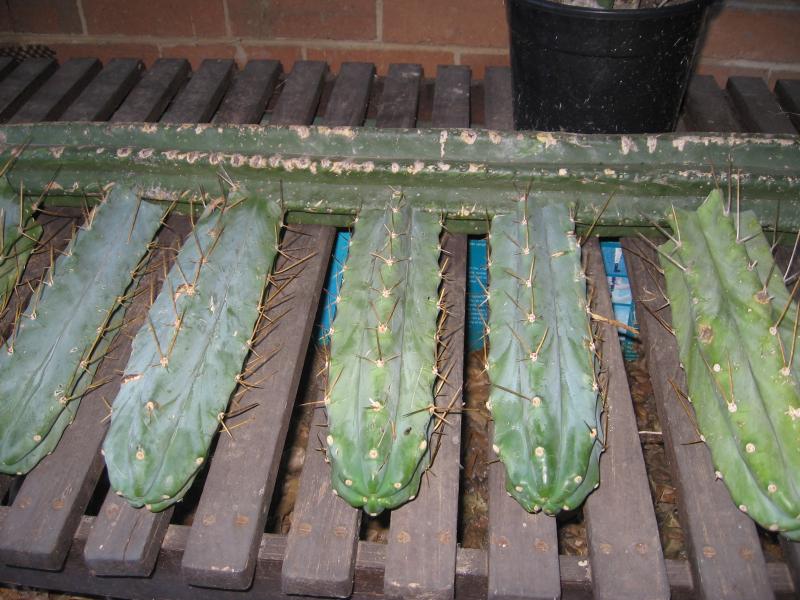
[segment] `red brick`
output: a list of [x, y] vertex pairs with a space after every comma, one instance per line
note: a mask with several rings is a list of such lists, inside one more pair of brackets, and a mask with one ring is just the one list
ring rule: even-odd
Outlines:
[[268, 2], [264, 0], [227, 0], [228, 12], [231, 28], [231, 33], [236, 36], [261, 38], [270, 36], [270, 20], [269, 15], [270, 11]]
[[146, 66], [150, 66], [159, 56], [159, 50], [155, 45], [122, 43], [116, 44], [88, 44], [76, 43], [74, 44], [48, 44], [56, 53], [57, 60], [61, 63], [72, 58], [83, 58], [88, 57], [100, 59], [105, 64], [112, 58], [139, 58]]
[[194, 71], [198, 68], [204, 59], [232, 59], [236, 58], [236, 47], [232, 44], [201, 44], [161, 46], [161, 55], [165, 58], [185, 58], [190, 62]]
[[484, 79], [486, 67], [495, 66], [509, 66], [509, 54], [498, 55], [492, 54], [481, 54], [463, 53], [460, 59], [461, 64], [471, 67], [472, 75], [474, 80]]
[[383, 5], [383, 37], [384, 41], [417, 44], [449, 44], [465, 46], [496, 47], [506, 47], [508, 43], [508, 35], [503, 0], [387, 0]]
[[734, 9], [725, 9], [710, 23], [701, 55], [705, 58], [730, 59], [741, 59], [776, 62], [800, 62], [800, 11], [757, 11]]
[[423, 65], [425, 77], [435, 77], [437, 66], [441, 64], [453, 64], [455, 58], [451, 52], [418, 50], [384, 50], [378, 49], [352, 50], [340, 48], [311, 48], [307, 49], [307, 59], [312, 60], [325, 60], [333, 72], [338, 73], [343, 62], [354, 61], [375, 63], [377, 74], [382, 75], [387, 75], [389, 64], [394, 63], [414, 63]]
[[0, 2], [0, 32], [12, 32], [13, 30], [12, 22], [10, 12], [7, 3], [3, 2]]
[[161, 36], [166, 37], [201, 37], [225, 35], [225, 20], [222, 0], [139, 0], [135, 2], [118, 2], [110, 0], [82, 0], [89, 34], [115, 34]]
[[83, 33], [82, 26], [79, 15], [76, 0], [8, 0], [8, 8], [11, 14], [12, 29], [17, 32], [34, 33]]
[[760, 77], [766, 80], [769, 75], [769, 69], [765, 68], [744, 68], [740, 67], [709, 64], [700, 62], [696, 70], [697, 73], [703, 75], [713, 75], [719, 86], [724, 88], [730, 76], [747, 76]]
[[289, 72], [295, 62], [302, 59], [301, 46], [261, 46], [243, 45], [247, 60], [272, 59], [280, 61], [284, 72]]

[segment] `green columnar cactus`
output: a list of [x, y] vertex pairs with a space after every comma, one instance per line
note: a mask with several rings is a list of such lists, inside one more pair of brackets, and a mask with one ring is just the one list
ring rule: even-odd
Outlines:
[[797, 379], [796, 310], [784, 286], [781, 274], [776, 272], [767, 243], [752, 214], [724, 215], [722, 195], [716, 190], [696, 212], [674, 210], [672, 217], [673, 238], [660, 248], [677, 340], [701, 437], [708, 444], [718, 477], [723, 479], [735, 503], [761, 525], [796, 541], [800, 540], [800, 409], [800, 390]]
[[0, 185], [0, 312], [5, 308], [26, 265], [29, 257], [36, 245], [41, 234], [41, 227], [36, 225], [27, 205], [21, 206], [16, 194], [6, 180], [2, 179]]
[[133, 340], [131, 357], [124, 371], [122, 386], [113, 404], [111, 424], [103, 448], [111, 486], [135, 507], [145, 506], [156, 513], [181, 499], [202, 467], [233, 390], [242, 379], [240, 371], [251, 346], [251, 337], [259, 314], [264, 288], [276, 254], [282, 213], [276, 202], [262, 198], [251, 198], [241, 189], [230, 192], [225, 206], [207, 210], [185, 242], [144, 323]]
[[515, 213], [494, 217], [491, 223], [489, 281], [489, 354], [486, 366], [492, 385], [488, 404], [494, 420], [494, 451], [506, 466], [506, 489], [527, 511], [553, 514], [578, 507], [599, 482], [599, 456], [603, 449], [601, 420], [602, 406], [595, 372], [594, 345], [587, 308], [585, 276], [580, 264], [580, 251], [567, 207], [534, 204], [526, 200], [519, 202]]
[[89, 387], [94, 373], [124, 312], [123, 295], [131, 283], [132, 275], [158, 228], [164, 211], [163, 206], [138, 201], [134, 191], [116, 186], [89, 216], [83, 228], [71, 242], [64, 255], [57, 259], [52, 270], [40, 284], [7, 344], [7, 352], [0, 353], [0, 472], [16, 474], [26, 473], [55, 448], [64, 430], [75, 417], [81, 397]]
[[334, 491], [352, 505], [374, 515], [413, 499], [418, 491], [421, 475], [429, 463], [429, 447], [437, 370], [437, 317], [440, 307], [438, 292], [441, 279], [439, 265], [441, 221], [439, 215], [414, 209], [401, 199], [396, 198], [395, 203], [384, 209], [364, 209], [359, 213], [351, 243], [331, 337], [331, 352], [326, 399], [329, 427], [327, 454], [332, 466], [332, 486]]

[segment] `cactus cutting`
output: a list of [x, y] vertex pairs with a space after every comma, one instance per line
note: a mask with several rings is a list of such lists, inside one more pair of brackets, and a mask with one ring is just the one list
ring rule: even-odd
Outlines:
[[487, 328], [490, 350], [485, 366], [492, 384], [488, 405], [494, 420], [493, 449], [506, 467], [506, 489], [527, 511], [553, 514], [578, 507], [599, 482], [599, 456], [603, 449], [601, 421], [602, 406], [595, 370], [594, 344], [587, 308], [585, 276], [581, 267], [579, 250], [568, 208], [556, 205], [541, 205], [530, 202], [526, 196], [512, 213], [494, 217], [491, 224], [489, 274], [489, 320]]
[[64, 430], [74, 418], [82, 396], [89, 388], [93, 375], [113, 336], [116, 324], [124, 312], [124, 295], [132, 280], [132, 275], [161, 223], [164, 206], [139, 201], [130, 189], [117, 186], [88, 215], [82, 229], [71, 241], [65, 253], [56, 260], [37, 287], [26, 310], [5, 342], [8, 351], [0, 355], [0, 471], [15, 474], [26, 473], [55, 448]]
[[244, 189], [233, 189], [224, 203], [208, 206], [182, 248], [133, 343], [131, 356], [124, 372], [121, 389], [113, 403], [111, 424], [103, 447], [111, 486], [134, 506], [160, 511], [181, 499], [206, 461], [212, 439], [219, 427], [232, 392], [243, 379], [241, 368], [251, 346], [251, 337], [261, 309], [262, 295], [276, 254], [281, 220], [281, 209], [273, 199], [250, 197]]
[[725, 205], [720, 191], [714, 191], [697, 211], [674, 210], [672, 214], [672, 238], [659, 248], [665, 275], [675, 331], [701, 438], [709, 446], [718, 477], [723, 479], [735, 504], [763, 527], [796, 541], [800, 540], [800, 394], [797, 377], [797, 309], [793, 294], [787, 292], [782, 274], [775, 267], [768, 244], [751, 213], [735, 214]]
[[440, 215], [414, 209], [401, 197], [396, 197], [386, 209], [364, 209], [358, 214], [347, 260], [334, 323], [331, 332], [331, 353], [325, 402], [329, 421], [327, 452], [332, 468], [333, 491], [352, 505], [374, 515], [413, 499], [418, 491], [422, 474], [429, 464], [431, 424], [434, 413], [434, 387], [437, 375], [437, 356], [440, 272], [439, 257]]

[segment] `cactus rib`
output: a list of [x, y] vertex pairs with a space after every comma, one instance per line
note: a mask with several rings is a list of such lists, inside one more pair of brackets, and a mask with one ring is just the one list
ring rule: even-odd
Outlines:
[[160, 225], [164, 207], [146, 202], [137, 206], [136, 195], [129, 189], [115, 187], [101, 204], [97, 205], [80, 232], [71, 241], [65, 254], [56, 260], [51, 281], [42, 281], [27, 308], [27, 316], [20, 319], [7, 353], [0, 354], [0, 472], [20, 474], [27, 472], [56, 447], [64, 430], [75, 417], [81, 397], [89, 388], [93, 375], [114, 335], [115, 326], [123, 317], [122, 297], [132, 281], [132, 274]]
[[250, 339], [259, 313], [264, 289], [276, 254], [281, 217], [280, 207], [272, 199], [250, 198], [244, 190], [235, 189], [228, 194], [227, 204], [207, 211], [183, 245], [160, 293], [149, 310], [147, 319], [135, 337], [120, 391], [112, 406], [111, 425], [103, 446], [111, 486], [135, 507], [145, 506], [156, 513], [181, 499], [203, 465], [233, 390], [241, 380], [240, 371], [250, 348]]
[[42, 227], [36, 224], [31, 214], [30, 207], [26, 205], [21, 206], [14, 191], [4, 178], [0, 183], [0, 260], [0, 312], [4, 310], [24, 269], [31, 254], [35, 248], [42, 232]]
[[745, 213], [735, 219], [723, 214], [722, 195], [716, 190], [696, 212], [676, 210], [672, 219], [675, 238], [661, 247], [662, 257], [667, 254], [672, 260], [662, 260], [681, 358], [700, 433], [710, 449], [718, 476], [723, 479], [736, 505], [764, 527], [800, 541], [800, 425], [800, 391], [796, 375], [797, 357], [788, 353], [797, 334], [792, 317], [778, 323], [779, 316], [791, 303], [780, 273], [771, 278], [774, 266], [769, 248], [752, 214]]
[[331, 332], [331, 353], [326, 400], [329, 428], [327, 451], [332, 467], [332, 489], [350, 504], [374, 515], [412, 499], [417, 495], [422, 473], [428, 465], [436, 369], [438, 294], [441, 277], [438, 263], [439, 255], [440, 215], [415, 210], [401, 198], [385, 209], [365, 209], [359, 213], [347, 259], [335, 320]]
[[602, 410], [595, 373], [594, 346], [587, 309], [585, 276], [580, 265], [580, 253], [567, 208], [562, 206], [533, 204], [526, 199], [519, 203], [515, 213], [495, 216], [491, 223], [490, 246], [489, 337], [490, 349], [486, 366], [492, 385], [488, 404], [494, 420], [494, 449], [505, 466], [507, 491], [529, 512], [544, 511], [550, 515], [577, 507], [599, 483], [599, 457], [603, 447], [600, 421]]

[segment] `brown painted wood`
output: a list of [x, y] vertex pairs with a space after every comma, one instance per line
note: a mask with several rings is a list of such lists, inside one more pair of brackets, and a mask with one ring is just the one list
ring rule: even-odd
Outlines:
[[22, 107], [14, 115], [8, 122], [13, 123], [26, 123], [56, 120], [77, 97], [86, 86], [97, 74], [101, 68], [101, 63], [96, 59], [84, 58], [70, 59], [62, 65]]
[[166, 123], [207, 123], [218, 107], [235, 71], [235, 64], [233, 60], [225, 59], [205, 59], [198, 70], [180, 92], [160, 121]]
[[501, 131], [510, 131], [514, 129], [513, 116], [511, 77], [510, 67], [487, 67], [484, 82], [484, 95], [486, 128]]
[[535, 514], [526, 512], [507, 492], [505, 486], [505, 468], [499, 460], [489, 465], [489, 530], [488, 567], [488, 600], [550, 600], [561, 598], [561, 579], [560, 575], [556, 518], [540, 512]]
[[[107, 429], [110, 406], [119, 389], [121, 372], [127, 362], [131, 349], [130, 340], [142, 324], [147, 310], [147, 294], [136, 296], [125, 315], [126, 324], [120, 330], [95, 376], [94, 381], [109, 379], [109, 383], [89, 392], [82, 400], [75, 419], [65, 432], [56, 450], [27, 475], [0, 530], [0, 562], [31, 568], [56, 570], [61, 567], [69, 549], [74, 532], [102, 473], [104, 465], [100, 450]], [[160, 287], [163, 270], [156, 269], [143, 277], [139, 288]], [[165, 228], [158, 237], [159, 246], [168, 246], [176, 241], [176, 236]], [[153, 255], [154, 264], [173, 258], [174, 252], [156, 250]]]
[[274, 90], [282, 70], [281, 64], [274, 60], [254, 60], [248, 62], [244, 70], [236, 75], [232, 84], [213, 119], [213, 123], [259, 123], [266, 109], [267, 104]]
[[789, 117], [794, 125], [795, 129], [800, 132], [800, 80], [782, 80], [777, 81], [775, 88], [775, 94], [782, 108]]
[[432, 123], [434, 127], [451, 128], [468, 128], [470, 124], [470, 86], [471, 72], [468, 66], [444, 65], [438, 67], [435, 83], [432, 113]]
[[325, 112], [324, 123], [329, 126], [359, 126], [363, 124], [366, 112], [376, 68], [372, 63], [349, 62], [343, 63], [337, 78]]
[[451, 599], [454, 595], [461, 436], [461, 417], [463, 378], [467, 240], [465, 236], [453, 236], [446, 234], [444, 238], [442, 265], [446, 264], [443, 280], [444, 299], [447, 315], [441, 336], [445, 347], [443, 361], [439, 368], [446, 379], [435, 399], [436, 407], [448, 412], [446, 421], [439, 421], [430, 444], [435, 458], [429, 472], [424, 475], [417, 499], [392, 511], [384, 579], [384, 594], [386, 598]]
[[[592, 567], [594, 597], [599, 600], [669, 599], [670, 591], [635, 415], [616, 328], [609, 323], [598, 322], [596, 343], [601, 356], [600, 373], [606, 400], [605, 418], [607, 436], [606, 449], [600, 460], [600, 487], [589, 496], [584, 506], [590, 561]], [[583, 247], [586, 257], [587, 282], [593, 299], [592, 311], [602, 317], [614, 320], [614, 315], [598, 239], [592, 237]]]
[[89, 83], [71, 106], [60, 116], [59, 121], [104, 121], [108, 119], [139, 80], [143, 69], [143, 64], [137, 59], [112, 59], [98, 75]]
[[[330, 468], [325, 459], [323, 452], [317, 450], [320, 440], [324, 440], [327, 434], [325, 411], [320, 407], [315, 412], [311, 427], [308, 444], [290, 530], [287, 539], [285, 557], [282, 568], [281, 579], [282, 590], [285, 594], [323, 596], [346, 598], [352, 594], [361, 511], [352, 507], [333, 495], [330, 483]], [[311, 395], [312, 401], [321, 401], [324, 394], [324, 381], [310, 381], [309, 385], [316, 386], [318, 393]]]
[[0, 82], [16, 67], [16, 63], [13, 58], [9, 57], [0, 57]]
[[150, 69], [146, 71], [141, 79], [111, 118], [111, 122], [151, 122], [159, 120], [169, 103], [184, 83], [190, 72], [189, 62], [184, 59], [158, 59]]
[[680, 389], [686, 390], [685, 374], [680, 367], [676, 340], [649, 311], [656, 311], [665, 324], [672, 323], [669, 305], [659, 310], [665, 303], [661, 290], [665, 289], [663, 277], [641, 257], [658, 264], [657, 254], [648, 246], [631, 238], [622, 241], [641, 328], [641, 333], [668, 458], [679, 495], [679, 517], [687, 537], [687, 547], [698, 596], [706, 599], [739, 598], [773, 598], [765, 562], [754, 523], [734, 505], [722, 481], [716, 480], [709, 450], [699, 439], [695, 426], [689, 415], [692, 409], [682, 403], [673, 390], [672, 382]]
[[318, 106], [327, 69], [327, 63], [320, 61], [299, 61], [294, 64], [292, 71], [286, 80], [271, 117], [270, 124], [277, 125], [307, 125], [312, 123]]
[[737, 76], [728, 78], [727, 89], [728, 93], [737, 112], [738, 120], [742, 123], [744, 131], [777, 134], [784, 133], [795, 134], [796, 131], [789, 117], [782, 109], [776, 98], [771, 94], [764, 80], [757, 77], [749, 77]]
[[5, 122], [27, 101], [56, 70], [58, 66], [55, 60], [42, 58], [32, 58], [25, 60], [13, 69], [9, 75], [3, 79], [2, 86], [0, 86], [0, 122]]
[[412, 127], [416, 124], [421, 81], [423, 73], [421, 66], [416, 64], [391, 64], [383, 83], [383, 88], [376, 118], [376, 126], [382, 128], [407, 128]]
[[742, 129], [731, 106], [727, 93], [718, 86], [713, 76], [705, 75], [696, 75], [691, 79], [684, 103], [683, 117], [687, 130], [692, 131], [719, 132], [738, 132]]

